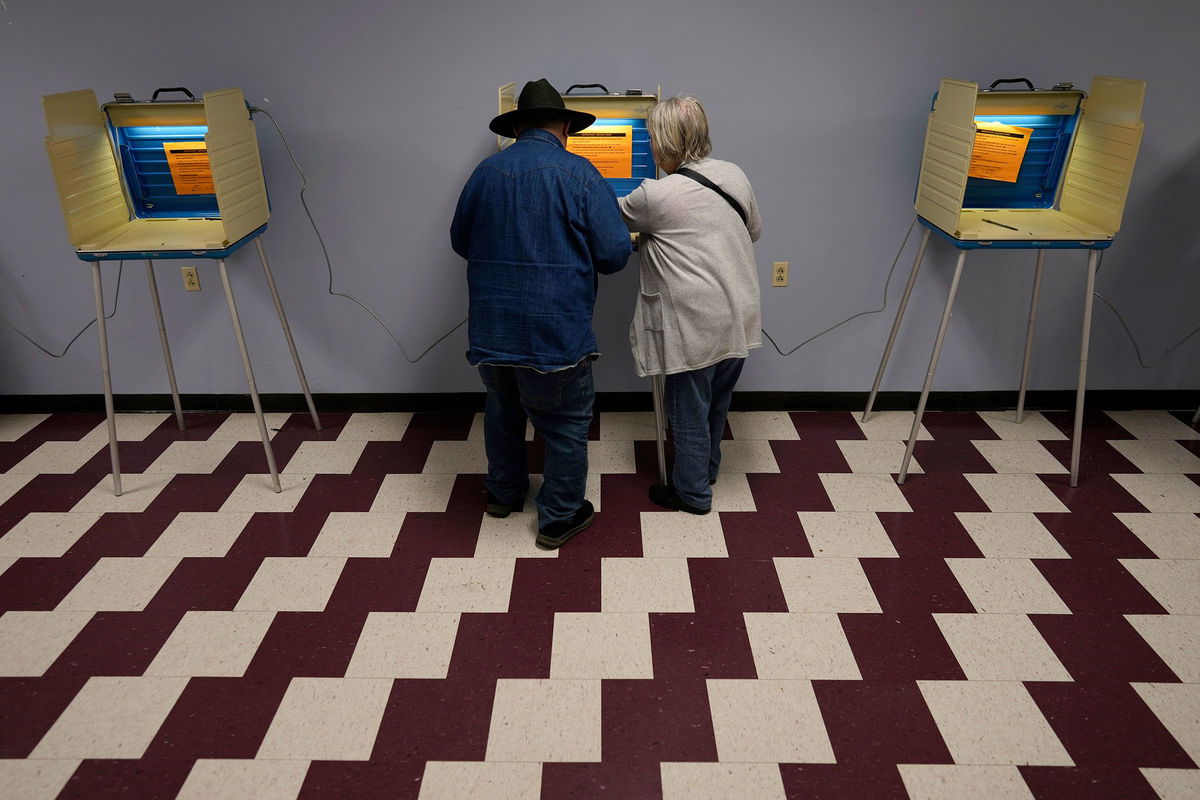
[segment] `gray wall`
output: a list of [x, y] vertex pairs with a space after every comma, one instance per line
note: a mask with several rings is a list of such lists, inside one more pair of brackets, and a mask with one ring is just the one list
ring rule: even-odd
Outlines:
[[[157, 86], [186, 85], [197, 91], [236, 85], [278, 118], [308, 175], [309, 202], [333, 258], [337, 287], [371, 304], [414, 355], [465, 316], [464, 264], [449, 250], [447, 229], [458, 191], [475, 163], [496, 147], [486, 128], [500, 83], [546, 77], [558, 87], [582, 81], [698, 95], [709, 109], [717, 157], [740, 163], [754, 183], [765, 223], [758, 253], [765, 326], [784, 349], [855, 312], [878, 306], [887, 269], [913, 216], [912, 199], [930, 97], [944, 75], [978, 81], [1026, 75], [1043, 87], [1064, 79], [1085, 87], [1095, 73], [1147, 79], [1146, 132], [1122, 231], [1104, 262], [1097, 288], [1119, 306], [1151, 360], [1197, 324], [1200, 299], [1198, 204], [1200, 194], [1199, 5], [1192, 0], [1013, 0], [999, 4], [977, 0], [744, 0], [616, 0], [586, 4], [528, 0], [425, 3], [129, 0], [113, 3], [6, 0], [0, 22], [0, 315], [56, 351], [94, 314], [88, 267], [71, 254], [43, 149], [40, 95], [89, 86], [105, 99], [118, 90], [145, 97]], [[472, 391], [480, 385], [464, 361], [465, 327], [416, 365], [407, 364], [387, 334], [351, 302], [328, 295], [324, 262], [298, 202], [299, 179], [270, 123], [259, 117], [259, 138], [274, 210], [265, 241], [313, 388], [320, 392]], [[936, 384], [941, 389], [990, 390], [1016, 386], [1034, 255], [996, 252], [971, 258]], [[868, 388], [915, 248], [914, 234], [893, 282], [888, 312], [859, 319], [783, 359], [768, 347], [752, 355], [740, 386], [750, 390], [864, 390]], [[159, 280], [183, 392], [241, 392], [245, 388], [214, 264], [201, 262], [203, 293], [184, 294], [174, 262], [160, 262]], [[1074, 387], [1085, 258], [1079, 251], [1050, 254], [1031, 386], [1044, 390]], [[1097, 305], [1090, 386], [1094, 388], [1200, 388], [1200, 335], [1154, 370], [1142, 370], [1111, 312]], [[142, 264], [127, 264], [118, 315], [110, 324], [117, 392], [166, 391]], [[0, 325], [0, 394], [91, 393], [100, 388], [94, 330], [62, 360], [49, 359]], [[295, 391], [295, 381], [252, 247], [230, 262], [261, 390]], [[935, 244], [922, 272], [885, 389], [919, 389], [955, 253]], [[632, 372], [626, 333], [636, 286], [636, 261], [603, 284], [595, 322], [604, 355], [596, 369], [599, 390], [643, 390]], [[792, 261], [791, 286], [768, 289], [771, 261]], [[110, 305], [118, 269], [105, 266]]]

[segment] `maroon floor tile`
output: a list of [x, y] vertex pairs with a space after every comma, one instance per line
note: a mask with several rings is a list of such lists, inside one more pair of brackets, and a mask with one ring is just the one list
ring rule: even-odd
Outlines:
[[614, 798], [620, 800], [639, 800], [643, 798], [660, 798], [662, 794], [660, 763], [645, 760], [592, 763], [547, 763], [543, 765], [541, 795], [541, 800], [576, 800], [580, 798]]
[[191, 678], [145, 752], [146, 759], [254, 758], [282, 701], [291, 679], [285, 675], [269, 675], [239, 678], [209, 677]]
[[326, 611], [344, 613], [355, 611], [406, 612], [415, 611], [429, 566], [429, 559], [373, 558], [348, 558], [326, 606]]
[[758, 511], [832, 511], [833, 507], [817, 473], [802, 472], [777, 474], [759, 473], [747, 474], [747, 480]]
[[549, 678], [553, 624], [553, 612], [535, 613], [465, 613], [461, 615], [454, 647], [448, 671], [448, 678], [476, 682], [493, 681], [499, 678]]
[[953, 511], [927, 510], [915, 510], [911, 512], [880, 512], [876, 515], [892, 542], [893, 546], [901, 558], [981, 558], [983, 554]]
[[[237, 441], [217, 467], [213, 470], [213, 474], [235, 474], [239, 475], [254, 474], [267, 474], [269, 470], [261, 440]], [[299, 446], [300, 440], [279, 440], [277, 436], [272, 442], [272, 449], [278, 470], [283, 471]]]
[[848, 473], [852, 471], [836, 441], [831, 439], [804, 439], [797, 441], [771, 441], [770, 446], [780, 470], [783, 474], [810, 473]]
[[[50, 474], [42, 474], [35, 477], [0, 506], [0, 520], [9, 520], [13, 514], [20, 517], [32, 512], [68, 512], [96, 485], [100, 476], [89, 476]], [[111, 488], [111, 480], [105, 484]], [[8, 524], [5, 529], [12, 526]]]
[[[928, 414], [923, 417], [922, 424], [933, 437], [935, 442], [959, 441], [963, 442], [991, 440], [999, 440], [998, 436], [976, 411], [942, 411]], [[920, 448], [921, 442], [916, 446]]]
[[[1125, 474], [1142, 472], [1134, 464], [1127, 459], [1107, 441], [1087, 437], [1081, 446], [1080, 455], [1080, 476], [1101, 476], [1107, 474]], [[1070, 469], [1072, 446], [1071, 442], [1066, 440], [1040, 442], [1064, 468]]]
[[432, 448], [433, 438], [415, 438], [411, 440], [368, 442], [355, 465], [352, 475], [359, 476], [394, 474], [412, 474], [421, 473]]
[[[119, 446], [120, 469], [123, 474], [143, 473], [160, 457], [170, 444], [169, 440], [161, 438], [142, 441], [120, 441]], [[75, 474], [79, 476], [87, 475], [97, 479], [111, 472], [111, 457], [106, 440], [96, 440], [97, 451]]]
[[445, 513], [408, 512], [405, 516], [391, 556], [408, 561], [427, 561], [431, 558], [473, 558], [477, 543], [482, 514], [475, 514], [469, 517]]
[[173, 415], [154, 431], [151, 436], [165, 438], [171, 441], [208, 441], [214, 432], [229, 418], [230, 414], [225, 412], [190, 412], [185, 409], [184, 415], [185, 431], [179, 431]]
[[906, 617], [872, 614], [840, 614], [839, 618], [864, 681], [891, 682], [926, 680], [965, 680], [966, 676], [933, 618], [928, 615]]
[[856, 798], [875, 800], [907, 800], [908, 796], [896, 766], [890, 764], [780, 764], [779, 767], [786, 796], [789, 800], [849, 800]]
[[331, 512], [366, 512], [370, 510], [383, 481], [383, 475], [365, 476], [320, 474], [314, 476], [292, 513], [309, 516], [326, 515]]
[[419, 793], [425, 764], [418, 761], [377, 761], [355, 762], [333, 761], [314, 761], [310, 765], [297, 800], [417, 800]]
[[0, 575], [0, 611], [21, 610], [53, 610], [74, 587], [95, 565], [97, 558], [21, 558]]
[[175, 514], [165, 514], [146, 511], [139, 513], [112, 512], [106, 513], [65, 552], [64, 557], [99, 559], [103, 557], [142, 557], [174, 518]]
[[1102, 509], [1112, 512], [1147, 512], [1146, 508], [1109, 475], [1092, 472], [1086, 472], [1081, 469], [1078, 486], [1073, 488], [1069, 484], [1069, 474], [1044, 475], [1040, 476], [1047, 487], [1072, 512]]
[[623, 513], [634, 513], [664, 510], [650, 501], [648, 495], [649, 487], [658, 479], [641, 474], [602, 474], [601, 479], [601, 507], [610, 511], [619, 511]]
[[495, 691], [495, 681], [451, 679], [445, 680], [395, 680], [378, 731], [370, 761], [390, 763], [401, 761], [484, 761]]
[[173, 476], [147, 508], [145, 513], [156, 514], [176, 514], [182, 512], [214, 512], [219, 510], [239, 484], [242, 476], [234, 474], [181, 474]]
[[1074, 614], [1159, 614], [1167, 612], [1153, 597], [1121, 564], [1114, 560], [1070, 559], [1043, 559], [1034, 562], [1047, 581]]
[[601, 685], [602, 755], [605, 761], [617, 763], [658, 762], [716, 762], [717, 754], [706, 683], [699, 679], [686, 680], [677, 674], [666, 678], [651, 680], [604, 680]]
[[98, 676], [135, 676], [142, 675], [180, 621], [182, 613], [126, 612], [105, 611], [97, 612], [45, 672], [46, 677], [68, 678]]
[[0, 442], [0, 473], [7, 472], [38, 448], [43, 443], [31, 440], [26, 436], [21, 440], [10, 442]]
[[1112, 513], [1103, 509], [1082, 509], [1068, 514], [1056, 513], [1037, 514], [1039, 520], [1073, 559], [1093, 559], [1108, 560], [1128, 558], [1156, 558], [1155, 554]]
[[1175, 682], [1179, 679], [1130, 624], [1120, 614], [1060, 614], [1056, 615], [1030, 615], [1030, 619], [1075, 681]]
[[181, 613], [193, 610], [233, 610], [261, 564], [261, 559], [183, 558], [144, 610], [148, 613]]
[[861, 411], [851, 412], [837, 412], [791, 412], [789, 415], [798, 432], [801, 440], [819, 439], [834, 440], [859, 440], [867, 438], [854, 418], [861, 417]]
[[928, 615], [934, 613], [974, 613], [974, 607], [943, 558], [888, 558], [860, 559], [860, 563], [885, 614], [896, 616]]
[[193, 762], [185, 760], [162, 761], [147, 759], [114, 759], [110, 760], [84, 760], [57, 796], [58, 800], [105, 800], [109, 798], [136, 798], [147, 800], [170, 800], [175, 797], [193, 767]]
[[96, 413], [67, 413], [53, 414], [44, 420], [23, 436], [21, 440], [29, 440], [41, 443], [49, 441], [78, 441], [98, 426], [105, 424], [106, 418], [104, 411]]
[[881, 680], [858, 681], [814, 681], [813, 686], [838, 764], [861, 762], [883, 765], [900, 763], [947, 764], [954, 762], [916, 682], [888, 682]]
[[729, 558], [768, 559], [779, 557], [811, 557], [813, 553], [796, 512], [788, 510], [782, 511], [760, 510], [756, 512], [719, 512]]
[[[919, 440], [914, 448], [914, 458], [926, 471], [934, 475], [960, 473], [958, 474], [995, 473], [994, 469], [971, 440], [953, 439], [946, 440]], [[892, 472], [899, 473], [899, 459]]]
[[307, 410], [293, 413], [279, 429], [280, 435], [294, 437], [304, 441], [334, 441], [339, 437], [345, 425], [352, 415], [346, 412], [321, 412], [318, 406], [318, 418], [321, 424], [321, 430], [317, 430], [314, 426], [311, 415]]
[[414, 414], [406, 430], [404, 438], [425, 439], [446, 441], [455, 440], [462, 441], [468, 438], [475, 414], [471, 412], [422, 412]]
[[[634, 441], [635, 468], [636, 474], [648, 479], [652, 482], [658, 482], [658, 462], [656, 441]], [[668, 441], [665, 444], [665, 455], [667, 468], [669, 476], [674, 463], [674, 450], [672, 442]]]
[[37, 677], [0, 677], [0, 758], [26, 758], [86, 683], [85, 678]]
[[[1085, 408], [1082, 435], [1084, 440], [1104, 441], [1108, 440], [1131, 439], [1136, 438], [1127, 431], [1102, 410], [1093, 408]], [[1041, 412], [1043, 416], [1069, 438], [1073, 435], [1074, 423], [1074, 412], [1065, 410], [1048, 410]]]
[[1086, 767], [1111, 767], [1115, 766], [1195, 768], [1195, 764], [1131, 686], [1127, 682], [1107, 681], [1103, 682], [1025, 683], [1026, 688], [1076, 765]]
[[253, 515], [225, 556], [226, 559], [260, 561], [266, 557], [305, 557], [324, 524], [326, 515], [322, 514], [312, 516], [294, 513], [258, 512]]
[[649, 617], [654, 674], [668, 678], [691, 679], [756, 678], [757, 674], [742, 613], [735, 610], [692, 614], [676, 613], [651, 613]]
[[278, 612], [245, 672], [246, 676], [343, 677], [367, 618], [364, 612], [327, 612]]
[[771, 560], [761, 560], [718, 558], [690, 558], [688, 564], [695, 611], [700, 614], [712, 612], [787, 612], [787, 606], [774, 564]]
[[[600, 558], [632, 558], [641, 557], [643, 553], [640, 519], [640, 512], [628, 510], [624, 505], [616, 504], [617, 510], [597, 512], [592, 526], [572, 539], [569, 543], [560, 549], [559, 562], [595, 561]], [[605, 499], [605, 507], [615, 507], [610, 499]]]
[[[599, 612], [601, 608], [601, 567], [599, 558], [577, 559], [543, 559], [521, 558], [516, 561], [509, 606], [509, 613], [582, 612]], [[581, 544], [594, 533], [590, 531], [575, 538], [568, 547], [574, 547], [577, 540]]]
[[[910, 506], [915, 510], [933, 510], [963, 512], [986, 512], [990, 511], [987, 505], [979, 496], [963, 474], [944, 469], [936, 463], [930, 464], [922, 460], [921, 465], [927, 472], [923, 474], [910, 474], [903, 485], [898, 487]], [[993, 472], [990, 468], [986, 472]]]
[[1085, 798], [1089, 800], [1157, 800], [1158, 796], [1138, 770], [1134, 768], [1082, 767], [1042, 767], [1022, 766], [1018, 769], [1036, 800], [1061, 800], [1065, 798]]

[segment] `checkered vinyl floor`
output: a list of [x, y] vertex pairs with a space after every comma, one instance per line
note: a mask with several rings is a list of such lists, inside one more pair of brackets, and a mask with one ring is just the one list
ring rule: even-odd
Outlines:
[[[732, 413], [712, 514], [704, 518], [660, 511], [645, 498], [656, 469], [650, 414], [601, 414], [591, 428], [589, 496], [598, 510], [594, 526], [557, 553], [535, 549], [533, 510], [500, 521], [483, 515], [481, 419], [471, 414], [326, 414], [317, 433], [305, 415], [268, 415], [285, 491], [270, 491], [252, 415], [191, 414], [183, 434], [166, 414], [120, 416], [125, 495], [112, 496], [103, 417], [98, 415], [0, 416], [0, 798], [724, 798], [1200, 798], [1200, 433], [1170, 412], [1088, 413], [1079, 488], [1067, 485], [1069, 414], [1033, 413], [1018, 427], [1003, 413], [930, 413], [916, 451], [917, 470], [902, 488], [893, 482], [912, 414], [885, 412], [863, 426], [852, 413]], [[541, 443], [530, 439], [530, 472], [541, 471]]]

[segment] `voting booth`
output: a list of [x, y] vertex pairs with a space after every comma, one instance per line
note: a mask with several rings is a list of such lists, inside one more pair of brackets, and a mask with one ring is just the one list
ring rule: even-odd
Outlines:
[[[1021, 423], [1046, 250], [1075, 249], [1089, 252], [1070, 475], [1071, 486], [1077, 486], [1081, 427], [1095, 278], [1101, 251], [1109, 247], [1119, 229], [1143, 131], [1140, 117], [1146, 82], [1097, 75], [1086, 93], [1066, 83], [1039, 90], [1027, 79], [1000, 79], [981, 92], [976, 83], [946, 78], [941, 82], [929, 116], [914, 206], [924, 233], [862, 419], [868, 420], [932, 232], [959, 250], [957, 263], [897, 481], [904, 483], [968, 252], [986, 249], [1031, 249], [1037, 251], [1032, 295], [1015, 420]], [[1025, 84], [1014, 91], [1011, 84]]]
[[[92, 265], [115, 494], [122, 494], [100, 264], [107, 261], [144, 260], [178, 424], [183, 431], [184, 420], [153, 268], [156, 259], [216, 260], [259, 427], [274, 489], [280, 491], [280, 483], [225, 262], [226, 257], [250, 241], [254, 241], [314, 424], [321, 427], [261, 240], [269, 219], [269, 207], [253, 120], [240, 88], [205, 93], [199, 101], [185, 88], [156, 90], [151, 101], [136, 101], [126, 93], [99, 107], [92, 89], [45, 96], [42, 102], [48, 131], [45, 143], [63, 211], [68, 237], [78, 257]], [[187, 99], [159, 99], [160, 94], [184, 94]]]

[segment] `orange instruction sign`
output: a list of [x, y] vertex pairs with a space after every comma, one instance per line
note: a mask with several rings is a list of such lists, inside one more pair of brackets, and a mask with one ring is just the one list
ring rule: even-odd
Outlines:
[[1025, 154], [1033, 129], [1008, 125], [996, 122], [975, 122], [976, 133], [968, 172], [968, 176], [1007, 182], [1015, 182]]
[[633, 127], [629, 125], [594, 125], [568, 137], [567, 150], [588, 159], [605, 178], [632, 178]]
[[177, 195], [202, 194], [213, 194], [215, 191], [206, 143], [201, 142], [164, 142], [163, 146], [174, 185]]

